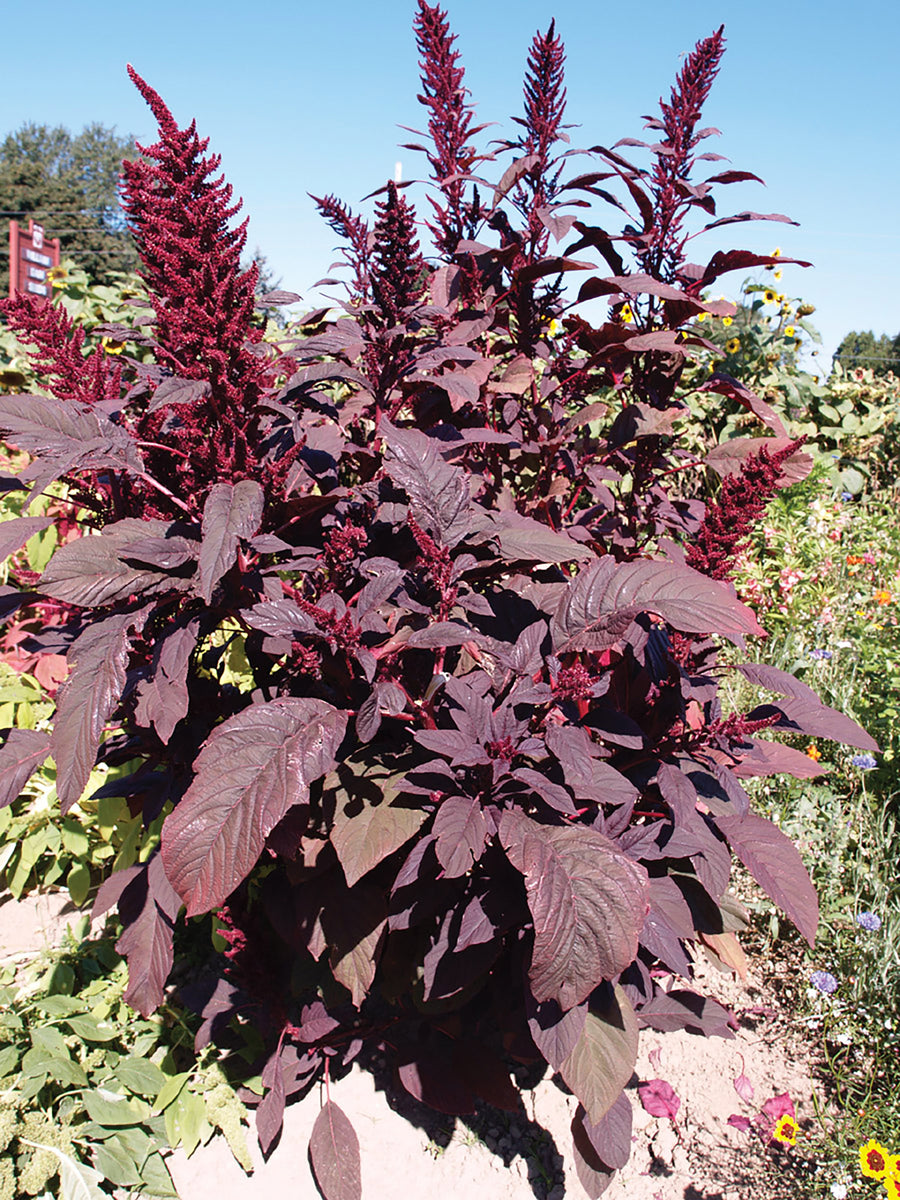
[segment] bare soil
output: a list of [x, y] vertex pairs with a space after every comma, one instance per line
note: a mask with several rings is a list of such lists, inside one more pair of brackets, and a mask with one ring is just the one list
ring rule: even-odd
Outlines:
[[[729, 1007], [740, 1025], [733, 1039], [703, 1038], [685, 1033], [643, 1032], [640, 1055], [628, 1091], [634, 1112], [632, 1157], [604, 1194], [609, 1200], [797, 1200], [804, 1165], [792, 1152], [727, 1125], [732, 1113], [752, 1118], [766, 1099], [786, 1091], [793, 1097], [801, 1129], [811, 1117], [814, 1067], [811, 1049], [778, 1002], [778, 975], [770, 961], [752, 957], [746, 982], [698, 962], [697, 988]], [[570, 1125], [577, 1104], [559, 1080], [548, 1076], [523, 1092], [523, 1112], [511, 1115], [486, 1108], [469, 1119], [445, 1117], [417, 1104], [381, 1074], [356, 1068], [331, 1086], [331, 1097], [348, 1115], [361, 1141], [363, 1200], [564, 1200], [585, 1200], [572, 1160]], [[319, 1195], [310, 1173], [307, 1154], [308, 1136], [325, 1095], [320, 1087], [288, 1109], [281, 1141], [265, 1163], [249, 1130], [247, 1140], [257, 1169], [245, 1176], [221, 1138], [214, 1138], [187, 1160], [179, 1151], [169, 1158], [172, 1175], [183, 1200], [268, 1200], [279, 1194], [298, 1200], [317, 1200]], [[77, 914], [60, 894], [0, 903], [0, 962], [20, 959], [56, 942]], [[658, 1077], [668, 1081], [682, 1102], [675, 1122], [647, 1114], [638, 1099], [637, 1083]], [[741, 1073], [749, 1078], [755, 1094], [749, 1103], [739, 1098], [733, 1082]]]

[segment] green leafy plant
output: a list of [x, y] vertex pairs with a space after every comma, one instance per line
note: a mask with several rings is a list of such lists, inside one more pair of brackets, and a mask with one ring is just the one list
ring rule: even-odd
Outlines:
[[162, 1150], [179, 1146], [189, 1155], [218, 1129], [225, 1136], [238, 1161], [248, 1171], [252, 1169], [244, 1137], [245, 1110], [218, 1062], [209, 1054], [194, 1054], [194, 1032], [175, 1011], [165, 1009], [150, 1018], [138, 1018], [122, 999], [127, 983], [126, 965], [108, 938], [83, 940], [88, 924], [86, 917], [67, 935], [61, 950], [46, 953], [20, 969], [6, 968], [0, 980], [2, 1047], [0, 1051], [0, 1200], [48, 1193], [51, 1188], [65, 1200], [113, 1194], [113, 1189], [126, 1189], [131, 1196], [176, 1197]]

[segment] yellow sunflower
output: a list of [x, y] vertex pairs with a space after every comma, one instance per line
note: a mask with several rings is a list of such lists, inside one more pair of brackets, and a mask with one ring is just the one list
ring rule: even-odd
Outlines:
[[620, 310], [620, 316], [623, 322], [628, 323], [632, 323], [634, 320], [634, 316], [629, 304], [625, 303]]
[[792, 324], [785, 327], [784, 333], [785, 337], [789, 338], [793, 338], [795, 335], [795, 328]]
[[764, 298], [766, 303], [770, 303], [776, 301], [776, 293], [771, 290], [766, 290], [764, 294]]
[[877, 1180], [884, 1180], [887, 1176], [891, 1157], [888, 1151], [873, 1139], [860, 1148], [860, 1166], [862, 1174], [869, 1178]]
[[735, 354], [740, 348], [740, 340], [736, 337], [731, 337], [725, 344], [725, 350], [727, 354]]
[[118, 354], [122, 353], [125, 343], [108, 337], [104, 337], [100, 339], [104, 350], [109, 354]]
[[730, 327], [733, 322], [733, 318], [730, 316], [726, 316], [722, 318], [722, 323], [725, 328]]

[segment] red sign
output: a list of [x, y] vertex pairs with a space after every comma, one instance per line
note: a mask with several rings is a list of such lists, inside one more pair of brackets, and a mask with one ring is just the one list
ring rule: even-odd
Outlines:
[[36, 224], [29, 218], [27, 231], [21, 227], [17, 221], [11, 219], [9, 232], [10, 250], [10, 298], [20, 291], [50, 298], [52, 288], [46, 274], [50, 269], [59, 265], [60, 257], [59, 238], [47, 239], [42, 225]]

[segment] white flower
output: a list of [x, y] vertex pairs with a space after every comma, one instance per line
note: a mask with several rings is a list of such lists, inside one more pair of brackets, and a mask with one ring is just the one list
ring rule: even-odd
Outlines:
[[835, 1182], [831, 1184], [830, 1191], [835, 1200], [844, 1200], [847, 1195], [847, 1186], [842, 1183]]

